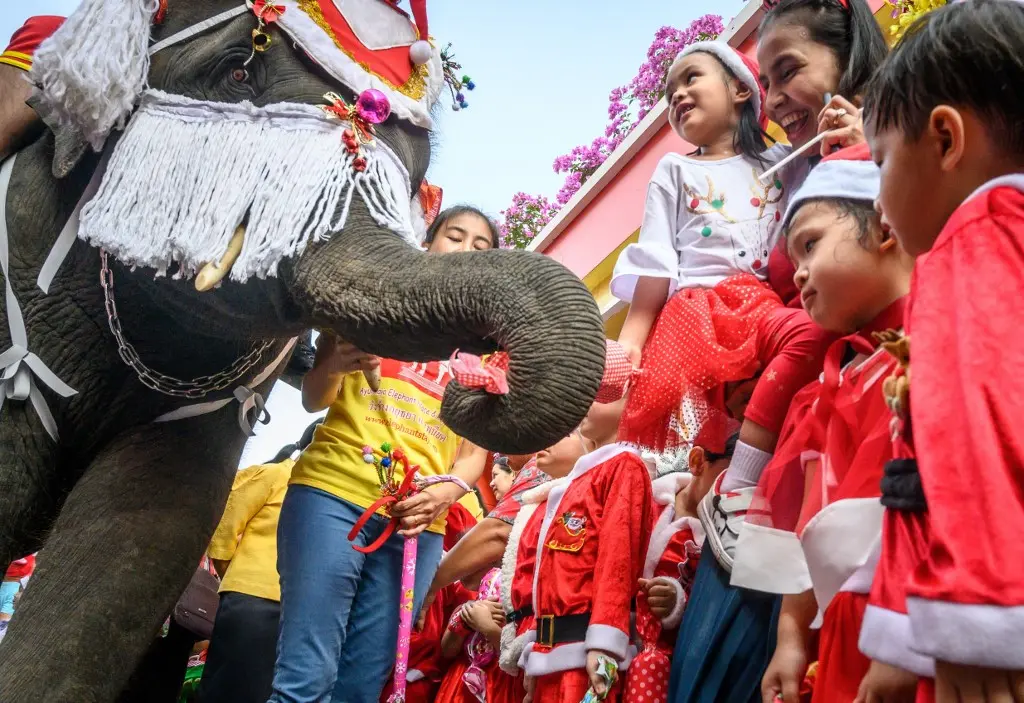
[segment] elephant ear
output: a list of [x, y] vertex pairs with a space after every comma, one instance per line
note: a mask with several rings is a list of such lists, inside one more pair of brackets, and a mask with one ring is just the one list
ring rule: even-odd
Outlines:
[[58, 179], [63, 179], [71, 173], [83, 157], [88, 147], [88, 143], [79, 130], [70, 125], [61, 125], [53, 112], [46, 109], [45, 104], [38, 95], [33, 94], [26, 103], [34, 109], [53, 134], [55, 145], [52, 172], [53, 176]]

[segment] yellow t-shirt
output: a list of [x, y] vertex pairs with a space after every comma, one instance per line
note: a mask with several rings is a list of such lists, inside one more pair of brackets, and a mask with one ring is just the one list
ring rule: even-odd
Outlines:
[[[376, 393], [371, 390], [362, 374], [353, 373], [344, 378], [337, 398], [330, 408], [325, 420], [315, 431], [313, 442], [303, 452], [293, 470], [291, 483], [317, 488], [366, 509], [381, 496], [379, 479], [373, 466], [363, 461], [363, 446], [379, 449], [385, 441], [403, 450], [411, 465], [419, 465], [418, 477], [446, 474], [453, 463], [460, 439], [439, 419], [441, 397], [451, 375], [448, 362], [412, 363], [383, 359], [381, 363], [381, 385]], [[444, 534], [446, 517], [443, 513], [428, 529], [432, 532]], [[399, 468], [394, 476], [400, 483], [405, 474]]]
[[216, 529], [207, 552], [211, 559], [232, 561], [220, 586], [220, 592], [237, 592], [280, 602], [280, 586], [277, 568], [277, 530], [282, 503], [284, 499], [294, 461], [287, 459], [279, 463], [248, 467], [237, 473], [221, 520]]

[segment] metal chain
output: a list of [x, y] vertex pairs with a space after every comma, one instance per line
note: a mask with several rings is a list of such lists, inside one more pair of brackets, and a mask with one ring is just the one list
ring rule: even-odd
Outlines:
[[274, 341], [270, 340], [256, 344], [246, 355], [236, 360], [231, 366], [216, 374], [198, 377], [189, 381], [183, 381], [150, 369], [143, 363], [135, 349], [124, 337], [118, 315], [114, 293], [114, 278], [108, 262], [108, 253], [104, 250], [100, 250], [101, 261], [100, 282], [104, 291], [105, 305], [109, 327], [117, 342], [119, 356], [135, 373], [141, 382], [149, 388], [169, 396], [191, 399], [199, 399], [212, 392], [222, 390], [230, 386], [259, 362], [261, 355], [273, 347]]

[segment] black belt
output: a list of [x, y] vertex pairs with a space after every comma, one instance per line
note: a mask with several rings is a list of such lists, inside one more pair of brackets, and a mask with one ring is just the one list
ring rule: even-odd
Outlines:
[[881, 481], [881, 502], [886, 508], [909, 512], [927, 512], [927, 504], [916, 460], [912, 459], [893, 459], [886, 463], [883, 477]]
[[590, 621], [590, 612], [581, 614], [560, 616], [546, 615], [538, 616], [536, 622], [537, 644], [549, 647], [560, 644], [585, 641], [587, 631]]
[[532, 616], [534, 612], [532, 604], [528, 604], [507, 614], [506, 615], [506, 621], [517, 624], [526, 618]]

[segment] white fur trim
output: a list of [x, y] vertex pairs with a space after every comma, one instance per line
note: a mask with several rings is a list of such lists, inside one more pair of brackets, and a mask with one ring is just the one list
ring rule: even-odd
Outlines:
[[964, 202], [966, 202], [977, 196], [996, 188], [1003, 187], [1010, 187], [1022, 192], [1024, 192], [1024, 174], [1008, 174], [991, 180], [985, 183], [969, 195]]
[[432, 122], [429, 111], [440, 95], [444, 85], [440, 52], [434, 45], [431, 58], [427, 65], [428, 74], [426, 94], [418, 101], [403, 94], [370, 73], [336, 46], [332, 38], [300, 9], [296, 0], [276, 0], [287, 9], [278, 20], [280, 27], [331, 76], [358, 94], [368, 89], [376, 89], [388, 95], [394, 116], [426, 129], [432, 129]]
[[568, 476], [547, 481], [523, 493], [522, 498], [524, 504], [540, 504], [547, 500], [552, 490], [557, 487], [564, 486], [568, 481]]
[[[532, 645], [524, 654], [523, 668], [527, 675], [536, 677], [559, 672], [585, 668], [588, 645], [583, 642], [576, 642], [556, 646], [549, 651], [539, 651]], [[635, 655], [635, 647], [627, 646], [624, 660], [620, 660], [619, 667], [620, 673], [627, 670]]]
[[835, 595], [851, 575], [871, 560], [873, 554], [877, 555], [880, 542], [883, 508], [879, 498], [843, 499], [826, 506], [807, 523], [800, 537], [816, 597], [820, 608], [824, 610]]
[[57, 31], [40, 45], [34, 56], [30, 79], [37, 87], [35, 94], [44, 107], [43, 114], [52, 114], [59, 124], [76, 130], [98, 152], [112, 129], [121, 129], [146, 84], [149, 67], [148, 46], [152, 19], [159, 6], [159, 0], [83, 0]]
[[676, 600], [673, 608], [668, 615], [661, 619], [662, 627], [669, 630], [677, 628], [680, 624], [686, 605], [688, 599], [681, 583], [677, 579], [661, 576], [652, 578], [652, 584], [660, 584], [672, 587], [676, 592]]
[[778, 594], [799, 594], [811, 589], [812, 585], [800, 539], [792, 532], [763, 526], [747, 521], [744, 525], [738, 538], [730, 582], [731, 586]]
[[838, 198], [873, 203], [879, 194], [880, 186], [880, 171], [877, 165], [870, 161], [838, 160], [824, 161], [811, 170], [801, 186], [789, 201], [782, 226], [786, 227], [801, 205], [812, 199], [829, 198]]
[[411, 216], [409, 175], [398, 157], [381, 141], [362, 149], [368, 165], [363, 173], [356, 172], [340, 137], [348, 123], [328, 118], [317, 107], [288, 103], [258, 107], [248, 103], [210, 103], [149, 90], [113, 153], [96, 196], [82, 208], [79, 238], [106, 249], [128, 266], [152, 267], [161, 276], [174, 261], [180, 265], [179, 276], [190, 277], [207, 262], [219, 260], [238, 225], [247, 219], [243, 249], [230, 271], [230, 279], [241, 283], [251, 277], [275, 276], [280, 260], [300, 255], [311, 241], [325, 240], [344, 226], [352, 198], [358, 191], [377, 223], [399, 234], [415, 247]]
[[970, 604], [908, 597], [907, 603], [915, 651], [933, 659], [961, 664], [1001, 669], [1024, 670], [1024, 648], [1018, 645], [1024, 641], [1024, 605], [1002, 606], [991, 604]]
[[868, 604], [862, 623], [858, 643], [860, 651], [867, 657], [913, 672], [919, 676], [931, 678], [935, 676], [935, 661], [914, 651], [910, 620], [907, 615]]
[[663, 506], [674, 505], [676, 494], [680, 491], [687, 487], [693, 478], [692, 474], [681, 472], [673, 472], [662, 476], [654, 480], [652, 484], [652, 492], [656, 503]]
[[668, 505], [662, 511], [652, 531], [641, 577], [648, 579], [652, 578], [668, 544], [677, 533], [686, 527], [690, 528], [694, 536], [694, 541], [698, 546], [702, 545], [706, 535], [703, 526], [698, 518], [687, 516], [675, 518], [674, 505]]
[[406, 676], [406, 683], [413, 683], [420, 680], [425, 678], [423, 672], [417, 669], [408, 669]]
[[737, 54], [737, 50], [722, 41], [707, 40], [693, 43], [685, 47], [677, 56], [672, 65], [672, 68], [687, 55], [697, 52], [709, 53], [714, 56], [750, 90], [752, 95], [751, 100], [756, 115], [760, 115], [762, 107], [760, 97], [761, 86], [758, 76], [754, 76]]
[[600, 624], [590, 624], [586, 630], [585, 644], [588, 650], [601, 650], [612, 654], [619, 660], [624, 660], [627, 656], [629, 644], [629, 634], [612, 626]]
[[508, 623], [502, 628], [501, 637], [501, 647], [499, 659], [499, 667], [508, 674], [514, 676], [518, 675], [520, 669], [524, 669], [529, 656], [529, 647], [536, 639], [536, 630], [530, 630], [516, 637], [516, 624]]
[[571, 482], [597, 466], [611, 460], [620, 454], [629, 453], [639, 458], [640, 454], [638, 448], [623, 442], [619, 442], [603, 446], [589, 453], [578, 459], [569, 475], [565, 477], [563, 482], [558, 483], [549, 489], [544, 517], [538, 537], [538, 546], [533, 577], [533, 603], [535, 611], [538, 611], [537, 605], [538, 579], [541, 568], [541, 560], [543, 553], [543, 544], [551, 524], [557, 514], [560, 501]]

